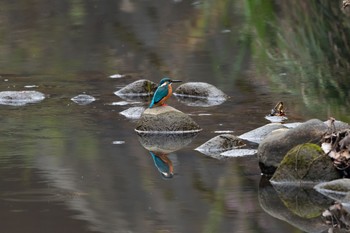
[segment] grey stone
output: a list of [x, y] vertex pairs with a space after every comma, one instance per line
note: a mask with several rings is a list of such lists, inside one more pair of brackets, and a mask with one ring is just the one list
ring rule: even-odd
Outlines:
[[245, 156], [254, 155], [258, 152], [257, 151], [256, 149], [231, 149], [233, 150], [229, 150], [222, 153], [219, 155], [226, 157], [240, 157]]
[[72, 101], [80, 105], [86, 105], [91, 103], [95, 101], [96, 99], [92, 96], [85, 94], [81, 94], [76, 96], [70, 99], [72, 100]]
[[196, 150], [201, 152], [205, 152], [220, 153], [224, 151], [230, 150], [234, 148], [240, 148], [246, 145], [236, 136], [231, 134], [221, 134], [209, 140], [200, 146], [195, 149]]
[[113, 93], [116, 95], [119, 96], [149, 96], [156, 90], [157, 86], [157, 84], [151, 81], [144, 79], [140, 80], [138, 80], [134, 82], [129, 84], [121, 89]]
[[278, 129], [286, 129], [286, 128], [283, 124], [279, 123], [271, 123], [267, 124], [258, 128], [243, 134], [239, 136], [239, 138], [256, 143], [259, 143], [265, 138], [273, 131], [277, 130]]
[[297, 145], [307, 143], [307, 142], [319, 144], [321, 139], [328, 128], [325, 123], [317, 119], [312, 119], [293, 128], [286, 131], [277, 131], [269, 135], [263, 140], [261, 142], [258, 147], [258, 155], [259, 165], [262, 172], [266, 174], [273, 174], [276, 169], [288, 151]]
[[1, 92], [0, 93], [0, 104], [5, 105], [17, 106], [21, 106], [32, 103], [36, 103], [41, 101], [45, 99], [45, 95], [43, 93], [36, 91], [3, 91]]
[[221, 104], [226, 101], [228, 97], [226, 94], [214, 86], [210, 84], [202, 82], [189, 82], [181, 85], [175, 90], [174, 94], [179, 100], [187, 105], [192, 106], [202, 106], [204, 107], [217, 105]]
[[283, 159], [272, 177], [270, 181], [274, 184], [293, 185], [310, 184], [333, 180], [340, 178], [340, 174], [334, 166], [332, 161], [330, 157], [326, 156], [320, 146], [310, 143], [298, 145], [291, 149]]
[[144, 111], [146, 109], [143, 107], [133, 107], [129, 108], [119, 113], [122, 115], [126, 117], [126, 118], [133, 119], [139, 119]]
[[135, 131], [142, 133], [192, 133], [201, 131], [201, 129], [196, 122], [193, 121], [191, 117], [184, 113], [172, 107], [168, 106], [159, 106], [161, 107], [148, 108], [144, 111], [137, 123]]

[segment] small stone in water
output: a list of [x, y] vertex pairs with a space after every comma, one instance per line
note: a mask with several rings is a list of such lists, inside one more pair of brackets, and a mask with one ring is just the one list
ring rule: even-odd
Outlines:
[[235, 131], [229, 130], [223, 130], [219, 131], [214, 131], [214, 133], [224, 134], [227, 133], [232, 133]]
[[125, 110], [119, 113], [122, 115], [130, 119], [139, 119], [144, 111], [146, 109], [143, 107], [132, 107], [130, 108]]
[[34, 88], [39, 86], [36, 85], [27, 85], [23, 87], [27, 88]]
[[130, 104], [138, 104], [141, 102], [135, 102], [137, 101], [133, 102], [124, 101], [121, 101], [117, 102], [112, 102], [110, 105], [116, 106], [114, 105], [121, 106], [122, 106]]
[[254, 155], [258, 152], [257, 151], [256, 149], [232, 149], [234, 150], [230, 150], [222, 153], [220, 155], [227, 157], [240, 157], [245, 156]]
[[125, 77], [125, 75], [117, 74], [115, 74], [113, 75], [108, 76], [111, 78], [121, 78]]
[[70, 99], [74, 102], [80, 105], [84, 105], [89, 104], [94, 101], [97, 100], [92, 96], [84, 94], [79, 94], [81, 95], [76, 96]]
[[117, 145], [125, 144], [125, 141], [113, 141], [112, 144]]

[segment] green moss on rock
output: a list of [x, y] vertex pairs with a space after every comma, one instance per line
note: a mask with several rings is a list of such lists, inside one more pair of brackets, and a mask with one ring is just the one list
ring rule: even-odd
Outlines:
[[329, 157], [325, 155], [321, 148], [317, 144], [307, 143], [305, 144], [297, 145], [288, 152], [281, 162], [275, 173], [270, 181], [277, 183], [282, 182], [292, 182], [314, 182], [334, 180], [335, 179], [340, 178], [340, 175], [336, 169], [334, 168], [333, 163]]

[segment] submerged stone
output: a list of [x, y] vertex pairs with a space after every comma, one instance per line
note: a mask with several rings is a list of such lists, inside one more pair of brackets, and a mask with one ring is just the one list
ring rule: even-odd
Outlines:
[[21, 106], [32, 103], [36, 103], [41, 101], [45, 99], [45, 95], [43, 93], [36, 91], [3, 91], [1, 92], [0, 93], [0, 104], [5, 105], [17, 106]]
[[143, 79], [142, 79], [129, 84], [121, 89], [113, 93], [116, 95], [119, 96], [149, 96], [156, 90], [157, 86], [157, 84], [149, 80]]
[[74, 102], [80, 105], [86, 105], [91, 103], [95, 101], [96, 99], [92, 96], [84, 94], [79, 94], [81, 95], [76, 96], [70, 99]]
[[336, 169], [333, 165], [333, 163], [329, 157], [325, 155], [321, 148], [317, 144], [307, 143], [296, 146], [290, 150], [281, 162], [271, 179], [271, 182], [274, 184], [278, 183], [281, 184], [297, 184], [299, 185], [303, 183], [315, 183], [323, 181], [328, 181], [340, 178], [340, 175]]
[[161, 107], [148, 108], [144, 111], [137, 123], [135, 131], [142, 133], [190, 133], [197, 132], [201, 131], [201, 129], [196, 122], [193, 121], [191, 117], [184, 113], [172, 107], [168, 106], [159, 106]]

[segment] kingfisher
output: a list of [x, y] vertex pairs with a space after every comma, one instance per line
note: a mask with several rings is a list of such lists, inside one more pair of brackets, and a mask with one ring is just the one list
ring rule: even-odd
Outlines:
[[167, 77], [164, 77], [160, 82], [155, 92], [150, 105], [149, 104], [149, 108], [151, 108], [154, 106], [164, 106], [166, 101], [172, 94], [172, 88], [171, 84], [177, 82], [183, 82], [180, 80], [173, 80]]
[[161, 175], [165, 178], [172, 178], [174, 173], [173, 172], [173, 165], [171, 161], [167, 156], [166, 154], [161, 153], [157, 153], [157, 154], [151, 151], [149, 151], [153, 159], [154, 163]]

